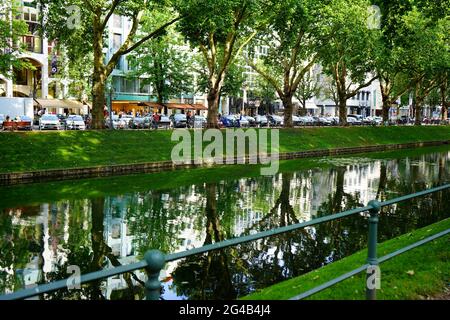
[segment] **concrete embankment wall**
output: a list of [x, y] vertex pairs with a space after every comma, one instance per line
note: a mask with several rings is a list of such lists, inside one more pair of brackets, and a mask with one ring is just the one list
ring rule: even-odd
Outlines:
[[[144, 173], [167, 171], [185, 168], [205, 167], [211, 165], [205, 164], [201, 165], [192, 163], [188, 164], [176, 165], [171, 161], [166, 161], [162, 162], [155, 162], [106, 166], [101, 166], [81, 168], [60, 169], [23, 172], [0, 173], [0, 185], [7, 185], [54, 180], [63, 180], [89, 178]], [[332, 156], [337, 156], [349, 154], [358, 154], [370, 152], [375, 152], [433, 146], [445, 145], [450, 144], [450, 139], [443, 141], [437, 141], [410, 143], [358, 147], [340, 148], [321, 150], [315, 150], [285, 153], [279, 154], [279, 160], [286, 160]], [[248, 162], [248, 156], [245, 160]]]

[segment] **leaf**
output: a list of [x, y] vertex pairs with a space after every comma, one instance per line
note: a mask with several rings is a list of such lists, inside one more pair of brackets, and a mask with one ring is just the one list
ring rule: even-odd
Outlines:
[[410, 270], [406, 272], [408, 275], [412, 276], [416, 275], [415, 274], [414, 270]]

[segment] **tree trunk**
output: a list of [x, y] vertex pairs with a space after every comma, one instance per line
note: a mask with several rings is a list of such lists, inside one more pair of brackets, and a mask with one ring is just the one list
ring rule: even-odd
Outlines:
[[382, 113], [383, 123], [385, 123], [389, 121], [389, 112], [391, 105], [391, 103], [388, 95], [382, 93], [382, 103], [383, 101], [382, 109]]
[[[104, 231], [104, 206], [105, 198], [98, 198], [91, 201], [91, 218], [92, 222], [91, 233], [91, 238], [93, 254], [93, 257], [90, 263], [90, 272], [94, 272], [100, 270], [104, 267], [105, 251], [105, 244], [103, 235]], [[101, 284], [101, 280], [96, 281], [92, 282], [92, 287], [93, 296], [97, 299], [102, 299]]]
[[94, 43], [93, 47], [94, 53], [94, 68], [93, 81], [92, 94], [93, 98], [92, 115], [92, 129], [104, 129], [105, 127], [104, 116], [103, 112], [106, 100], [105, 98], [105, 94], [106, 74], [104, 66], [103, 43], [103, 35], [102, 31], [100, 27], [100, 23], [99, 19], [94, 18], [93, 24], [94, 30]]
[[380, 76], [380, 90], [382, 98], [382, 113], [383, 123], [385, 123], [389, 121], [389, 113], [391, 105], [390, 97], [391, 85], [389, 81], [389, 80], [384, 77]]
[[93, 96], [92, 119], [92, 129], [105, 129], [104, 114], [103, 110], [106, 104], [105, 93], [105, 76], [96, 72], [95, 71], [93, 79], [94, 83], [92, 91]]
[[441, 100], [442, 107], [441, 114], [441, 120], [444, 121], [447, 119], [448, 113], [448, 102], [446, 98], [447, 98], [447, 83], [446, 81], [440, 86]]
[[420, 99], [423, 99], [416, 96], [415, 107], [415, 125], [417, 126], [421, 126], [422, 124], [422, 112], [423, 100]]
[[218, 118], [219, 96], [219, 92], [215, 89], [211, 89], [208, 94], [207, 101], [208, 99], [208, 108], [207, 127], [210, 128], [218, 128]]
[[293, 123], [292, 119], [293, 115], [293, 107], [292, 96], [286, 96], [282, 98], [283, 104], [285, 110], [284, 113], [284, 126], [287, 128], [293, 128]]
[[306, 116], [307, 114], [306, 104], [306, 100], [304, 99], [302, 99], [301, 105], [302, 103], [301, 107], [299, 111], [300, 116]]
[[345, 97], [341, 97], [339, 100], [339, 114], [340, 126], [348, 126], [347, 117], [347, 103], [346, 105], [347, 100]]

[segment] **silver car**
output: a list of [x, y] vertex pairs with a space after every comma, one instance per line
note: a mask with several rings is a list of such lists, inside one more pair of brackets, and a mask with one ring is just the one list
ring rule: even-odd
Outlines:
[[39, 120], [39, 130], [46, 130], [48, 129], [59, 130], [61, 129], [61, 125], [59, 119], [56, 115], [52, 114], [44, 114]]
[[256, 115], [255, 121], [257, 125], [257, 126], [262, 127], [267, 127], [268, 123], [268, 120], [266, 116], [264, 115], [258, 115], [257, 117]]
[[84, 121], [82, 117], [78, 115], [70, 115], [66, 120], [66, 129], [71, 130], [85, 130], [86, 128], [85, 122]]

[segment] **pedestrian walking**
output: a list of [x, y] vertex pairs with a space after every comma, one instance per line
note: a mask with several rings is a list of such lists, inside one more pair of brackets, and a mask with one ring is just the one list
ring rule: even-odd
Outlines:
[[160, 121], [160, 117], [158, 113], [156, 113], [155, 115], [154, 113], [153, 120], [153, 127], [156, 131], [158, 129], [158, 125]]
[[190, 110], [189, 110], [186, 115], [187, 124], [187, 128], [191, 128], [191, 121], [192, 115]]

